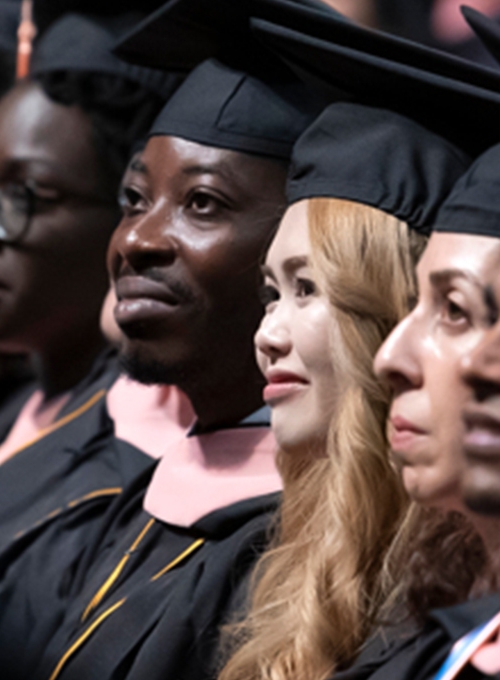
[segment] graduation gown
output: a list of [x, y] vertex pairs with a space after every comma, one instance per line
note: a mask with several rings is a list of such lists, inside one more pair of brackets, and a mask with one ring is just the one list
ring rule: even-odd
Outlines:
[[149, 470], [119, 497], [109, 510], [100, 534], [88, 548], [73, 585], [74, 596], [61, 623], [36, 666], [25, 669], [33, 674], [15, 675], [15, 669], [3, 669], [2, 678], [27, 677], [38, 679], [107, 680], [205, 679], [216, 677], [216, 662], [220, 625], [228, 620], [244, 599], [246, 580], [257, 557], [266, 545], [270, 517], [276, 509], [278, 494], [270, 494], [242, 501], [209, 513], [187, 528], [171, 525], [153, 518], [143, 508], [144, 494], [150, 479]]
[[[276, 504], [275, 494], [236, 503], [228, 503], [219, 511], [211, 512], [187, 529], [154, 520], [143, 509], [143, 501], [158, 463], [128, 443], [102, 433], [90, 443], [85, 458], [90, 469], [114, 469], [116, 475], [124, 471], [135, 480], [125, 492], [103, 495], [97, 492], [88, 494], [83, 503], [70, 501], [62, 511], [56, 510], [18, 536], [0, 559], [0, 666], [3, 678], [35, 678], [53, 674], [52, 666], [76, 644], [80, 653], [64, 672], [75, 678], [75, 660], [83, 664], [82, 677], [128, 677], [129, 659], [134, 659], [132, 677], [155, 677], [157, 664], [172, 668], [177, 664], [207, 673], [207, 657], [217, 644], [217, 625], [232, 607], [233, 597], [264, 542], [268, 516]], [[87, 642], [99, 645], [96, 659], [104, 661], [104, 668], [90, 668], [79, 639], [83, 635]], [[249, 435], [257, 427], [258, 438], [269, 433], [269, 425], [259, 417], [250, 417], [241, 424]], [[236, 437], [234, 454], [253, 451], [245, 437], [230, 429], [229, 434]], [[204, 662], [185, 652], [194, 642]], [[184, 579], [173, 583], [170, 576], [178, 576], [182, 567], [189, 568]], [[131, 474], [139, 459], [147, 464], [141, 474]], [[171, 639], [170, 654], [165, 651], [165, 639]], [[136, 671], [135, 650], [142, 652]], [[122, 632], [128, 634], [122, 638], [120, 649], [115, 648]], [[102, 638], [110, 630], [112, 640]], [[95, 649], [91, 646], [92, 665]], [[120, 595], [118, 601], [108, 599]]]
[[[432, 680], [443, 664], [455, 643], [476, 627], [490, 620], [500, 609], [500, 594], [494, 594], [489, 596], [448, 608], [435, 610], [431, 613], [423, 630], [403, 641], [393, 640], [391, 644], [378, 655], [369, 660], [364, 657], [363, 662], [356, 664], [349, 670], [335, 674], [335, 680]], [[485, 675], [468, 665], [458, 676], [459, 680], [483, 680], [500, 677]]]
[[27, 543], [29, 535], [40, 532], [41, 528], [51, 523], [59, 515], [87, 503], [91, 505], [101, 502], [107, 506], [112, 498], [143, 469], [150, 464], [150, 459], [135, 448], [135, 456], [124, 456], [112, 446], [114, 431], [113, 424], [107, 412], [105, 398], [107, 389], [113, 384], [119, 373], [113, 356], [107, 354], [99, 360], [92, 373], [79, 387], [48, 433], [38, 438], [7, 460], [0, 468], [0, 582], [2, 557], [21, 536]]
[[0, 467], [0, 666], [3, 672], [12, 667], [12, 677], [31, 677], [23, 674], [23, 665], [29, 661], [24, 652], [31, 635], [37, 635], [37, 643], [43, 648], [62, 618], [73, 577], [85, 549], [100, 526], [101, 518], [121, 490], [155, 462], [141, 451], [123, 442], [117, 447], [113, 425], [106, 408], [105, 392], [118, 375], [115, 365], [104, 362], [92, 380], [79, 390], [52, 431], [20, 451]]

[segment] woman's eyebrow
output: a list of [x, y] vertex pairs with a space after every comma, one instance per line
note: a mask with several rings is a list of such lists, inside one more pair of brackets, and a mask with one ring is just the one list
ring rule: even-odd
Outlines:
[[[282, 266], [283, 270], [287, 276], [291, 276], [300, 268], [309, 266], [309, 260], [308, 256], [304, 255], [305, 256], [297, 256], [291, 257], [285, 260]], [[276, 280], [276, 277], [272, 269], [268, 265], [264, 264], [260, 267], [263, 276]]]
[[293, 274], [300, 268], [309, 266], [309, 259], [306, 254], [303, 256], [296, 256], [289, 258], [284, 262], [283, 267], [284, 271], [289, 275]]
[[460, 269], [445, 269], [429, 273], [429, 280], [432, 285], [439, 288], [449, 284], [454, 279], [458, 278], [467, 281], [482, 291], [483, 290], [483, 286], [478, 278], [471, 272]]

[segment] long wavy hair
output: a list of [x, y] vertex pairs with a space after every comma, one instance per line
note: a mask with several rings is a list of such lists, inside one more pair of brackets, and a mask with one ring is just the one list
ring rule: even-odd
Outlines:
[[374, 208], [339, 199], [311, 199], [308, 206], [309, 229], [317, 281], [331, 304], [336, 343], [332, 343], [331, 354], [338, 382], [334, 391], [341, 394], [331, 421], [325, 457], [277, 455], [284, 482], [283, 500], [273, 545], [260, 560], [254, 574], [249, 614], [242, 622], [230, 627], [225, 643], [232, 654], [218, 680], [287, 680], [298, 678], [325, 680], [336, 670], [350, 663], [372, 630], [379, 611], [394, 586], [384, 567], [386, 555], [409, 507], [399, 478], [389, 461], [386, 422], [391, 395], [376, 379], [371, 364], [380, 345], [408, 310], [409, 301], [416, 296], [415, 266], [426, 240], [396, 218]]

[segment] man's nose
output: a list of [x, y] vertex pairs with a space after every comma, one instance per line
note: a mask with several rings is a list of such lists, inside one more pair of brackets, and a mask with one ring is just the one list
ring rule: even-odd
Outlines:
[[178, 251], [178, 243], [176, 239], [170, 210], [157, 208], [133, 218], [124, 217], [113, 234], [108, 250], [108, 267], [111, 277], [116, 278], [120, 270], [127, 265], [135, 271], [140, 271], [149, 267], [170, 265], [175, 261]]

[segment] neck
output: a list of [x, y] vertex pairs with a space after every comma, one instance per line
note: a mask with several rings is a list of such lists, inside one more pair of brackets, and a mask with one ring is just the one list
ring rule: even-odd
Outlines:
[[37, 378], [44, 393], [44, 397], [47, 401], [61, 394], [74, 388], [90, 371], [93, 363], [100, 352], [105, 348], [106, 344], [98, 328], [86, 333], [79, 333], [78, 338], [66, 336], [63, 340], [34, 352], [31, 356], [32, 364]]
[[224, 380], [216, 380], [199, 382], [193, 385], [185, 385], [179, 386], [188, 396], [193, 406], [197, 419], [197, 423], [200, 431], [212, 429], [223, 426], [237, 423], [263, 406], [262, 395], [264, 379], [255, 365], [251, 371], [247, 371], [243, 377], [235, 379], [235, 375], [225, 376]]

